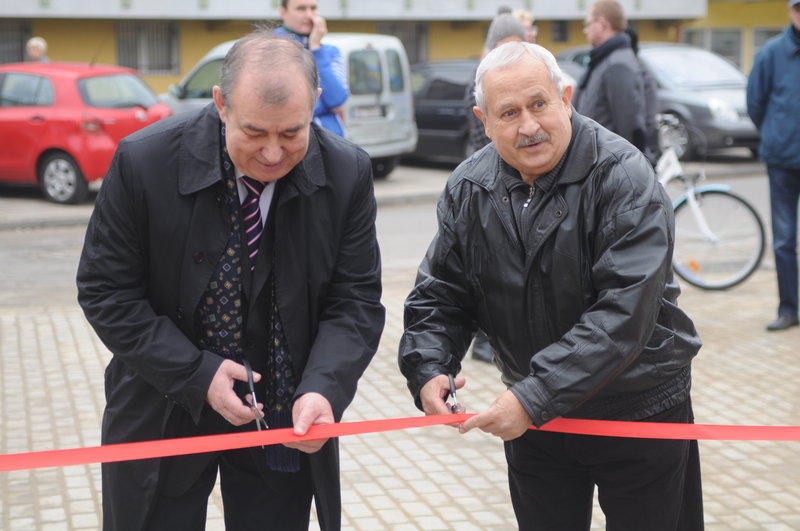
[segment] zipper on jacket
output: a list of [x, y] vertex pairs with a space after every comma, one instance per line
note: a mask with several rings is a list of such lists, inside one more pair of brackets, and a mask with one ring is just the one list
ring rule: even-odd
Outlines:
[[534, 184], [530, 186], [529, 194], [528, 198], [526, 200], [523, 205], [523, 209], [527, 208], [532, 200], [533, 197], [536, 189]]

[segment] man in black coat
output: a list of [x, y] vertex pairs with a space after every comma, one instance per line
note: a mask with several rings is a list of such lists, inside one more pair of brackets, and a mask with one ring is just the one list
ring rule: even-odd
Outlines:
[[[313, 57], [296, 42], [258, 30], [235, 44], [224, 61], [213, 104], [196, 113], [180, 115], [145, 128], [121, 142], [101, 189], [87, 232], [77, 278], [80, 303], [88, 319], [113, 356], [105, 372], [107, 402], [102, 427], [103, 444], [256, 430], [255, 421], [264, 415], [272, 428], [293, 425], [296, 434], [305, 434], [311, 425], [338, 422], [355, 394], [357, 382], [377, 349], [384, 322], [380, 278], [380, 257], [374, 226], [376, 211], [369, 157], [360, 148], [310, 123], [319, 88]], [[103, 465], [104, 529], [204, 529], [208, 496], [219, 472], [228, 529], [307, 529], [312, 495], [322, 529], [340, 528], [340, 502], [337, 440], [319, 441]], [[254, 370], [257, 407], [249, 407], [246, 360]], [[252, 204], [248, 190], [264, 188]], [[241, 209], [256, 207], [256, 216]]]
[[647, 531], [695, 531], [704, 527], [698, 441], [663, 441], [575, 435], [527, 429], [532, 424], [539, 427], [558, 417], [649, 422], [692, 422], [691, 364], [701, 345], [691, 319], [677, 306], [679, 288], [670, 269], [675, 229], [671, 203], [643, 155], [628, 142], [574, 111], [571, 91], [550, 51], [531, 43], [509, 42], [489, 52], [476, 71], [476, 111], [492, 142], [462, 163], [451, 175], [437, 205], [438, 230], [418, 271], [416, 284], [405, 303], [405, 331], [399, 346], [399, 363], [417, 406], [428, 414], [450, 413], [445, 401], [452, 386], [468, 390], [465, 378], [455, 378], [475, 329], [482, 329], [489, 338], [505, 389], [491, 405], [462, 423], [461, 433], [477, 428], [504, 440], [511, 497], [520, 530], [587, 531], [590, 526], [595, 485], [609, 529]]

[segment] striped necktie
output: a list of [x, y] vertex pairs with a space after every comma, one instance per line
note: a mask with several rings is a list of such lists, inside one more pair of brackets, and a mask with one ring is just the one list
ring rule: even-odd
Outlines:
[[259, 205], [261, 195], [265, 187], [265, 184], [243, 175], [242, 181], [247, 190], [247, 195], [241, 206], [242, 214], [242, 219], [245, 230], [246, 245], [249, 258], [250, 269], [254, 270], [258, 252], [260, 240], [263, 230]]

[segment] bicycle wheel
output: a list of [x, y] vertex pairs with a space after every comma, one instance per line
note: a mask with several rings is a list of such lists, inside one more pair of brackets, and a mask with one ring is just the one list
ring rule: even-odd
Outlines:
[[754, 208], [742, 198], [729, 192], [720, 190], [708, 190], [695, 193], [698, 208], [694, 208], [685, 197], [675, 207], [675, 247], [673, 257], [673, 269], [682, 279], [699, 288], [710, 290], [720, 290], [732, 287], [744, 281], [759, 267], [765, 250], [765, 236], [763, 223]]

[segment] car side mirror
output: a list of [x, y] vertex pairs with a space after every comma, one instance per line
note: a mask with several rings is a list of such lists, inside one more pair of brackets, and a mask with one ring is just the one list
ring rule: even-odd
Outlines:
[[169, 87], [169, 91], [175, 98], [179, 99], [183, 99], [185, 96], [185, 92], [184, 88], [180, 85], [171, 84]]

